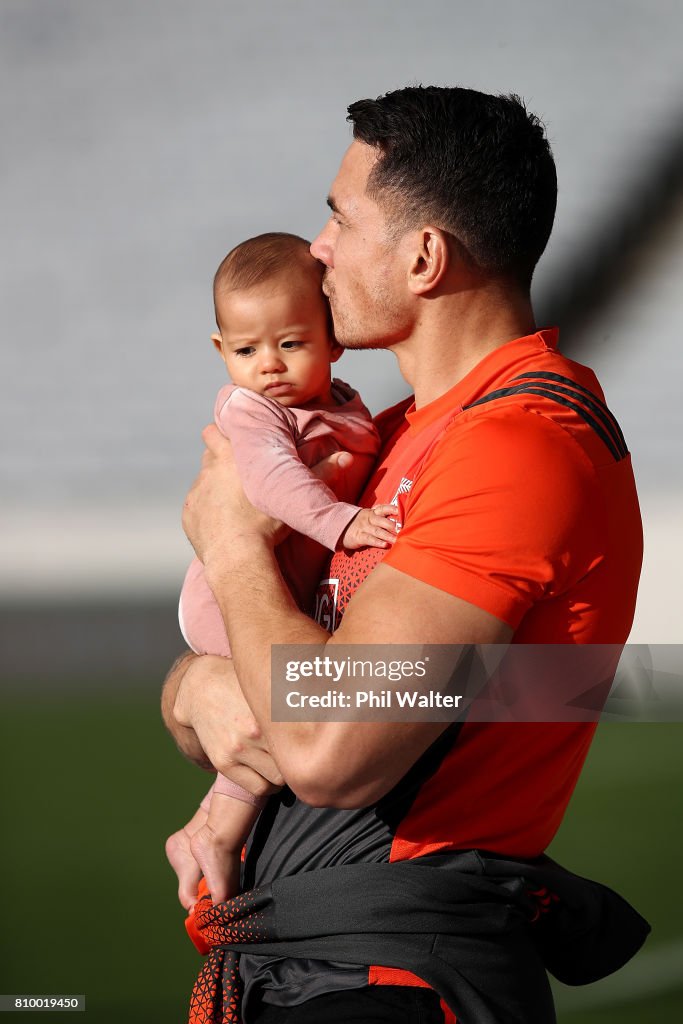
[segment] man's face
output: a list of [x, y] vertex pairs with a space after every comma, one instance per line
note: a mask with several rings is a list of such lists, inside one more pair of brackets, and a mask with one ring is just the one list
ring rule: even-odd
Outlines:
[[385, 348], [407, 336], [408, 328], [401, 243], [392, 237], [386, 213], [366, 192], [368, 178], [376, 160], [375, 149], [355, 140], [346, 153], [331, 188], [328, 200], [332, 213], [323, 230], [311, 245], [311, 254], [327, 266], [322, 290], [329, 296], [336, 338], [346, 348]]

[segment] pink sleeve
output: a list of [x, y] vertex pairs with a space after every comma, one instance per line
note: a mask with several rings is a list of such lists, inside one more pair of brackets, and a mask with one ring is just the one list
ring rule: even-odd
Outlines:
[[255, 393], [239, 388], [225, 388], [219, 394], [215, 409], [216, 424], [222, 433], [231, 440], [235, 459], [245, 493], [251, 503], [271, 517], [281, 520], [298, 532], [312, 538], [333, 552], [341, 535], [358, 512], [358, 506], [338, 501], [334, 493], [303, 464], [298, 454], [295, 441], [296, 423], [286, 409]]

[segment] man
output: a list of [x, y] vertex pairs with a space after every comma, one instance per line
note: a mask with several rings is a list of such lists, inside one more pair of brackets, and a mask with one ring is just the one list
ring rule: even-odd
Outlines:
[[[360, 504], [399, 502], [403, 529], [391, 550], [335, 554], [318, 603], [330, 631], [299, 612], [282, 582], [273, 553], [278, 527], [249, 508], [235, 483], [228, 445], [207, 427], [204, 467], [186, 503], [184, 523], [223, 613], [234, 656], [234, 666], [215, 659], [183, 662], [170, 674], [165, 693], [166, 717], [180, 744], [254, 792], [285, 780], [286, 789], [271, 800], [252, 839], [244, 871], [247, 888], [319, 868], [362, 863], [406, 862], [431, 854], [476, 849], [501, 857], [534, 858], [542, 854], [558, 828], [593, 735], [593, 725], [497, 724], [270, 722], [270, 653], [272, 644], [461, 643], [622, 644], [631, 626], [641, 559], [640, 520], [628, 453], [592, 372], [559, 356], [556, 331], [536, 331], [529, 293], [532, 273], [550, 235], [556, 203], [555, 167], [542, 127], [515, 97], [493, 97], [469, 90], [414, 87], [349, 107], [355, 135], [329, 193], [330, 219], [310, 250], [326, 267], [325, 281], [338, 341], [347, 348], [389, 348], [416, 398], [379, 418], [384, 447]], [[241, 959], [248, 1000], [259, 1021], [358, 1020], [443, 1020], [443, 1006], [422, 979], [403, 969], [248, 954]]]

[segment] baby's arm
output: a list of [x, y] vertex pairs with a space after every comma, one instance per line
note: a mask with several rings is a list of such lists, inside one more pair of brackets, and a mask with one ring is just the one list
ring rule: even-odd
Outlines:
[[271, 401], [245, 389], [234, 389], [226, 396], [226, 390], [221, 390], [215, 409], [216, 425], [233, 443], [233, 452], [244, 491], [249, 501], [271, 517], [281, 520], [298, 532], [310, 537], [330, 550], [335, 551], [341, 536], [359, 512], [358, 506], [339, 501], [333, 491], [301, 462], [294, 439], [295, 422], [291, 413]]

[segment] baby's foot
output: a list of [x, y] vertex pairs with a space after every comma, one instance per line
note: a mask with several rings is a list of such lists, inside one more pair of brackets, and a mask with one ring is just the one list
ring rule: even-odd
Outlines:
[[219, 904], [236, 895], [239, 891], [240, 882], [241, 850], [228, 849], [208, 821], [191, 838], [191, 853], [195, 862], [203, 875], [214, 904]]
[[[181, 904], [188, 912], [196, 901], [201, 872], [200, 868], [192, 853], [191, 846], [192, 836], [200, 826], [195, 815], [191, 822], [173, 834], [166, 840], [165, 849], [167, 858], [178, 878], [178, 896]], [[206, 821], [206, 813], [202, 811], [202, 820]]]

